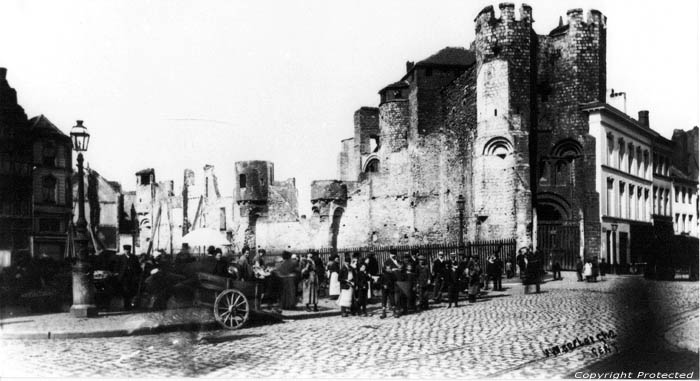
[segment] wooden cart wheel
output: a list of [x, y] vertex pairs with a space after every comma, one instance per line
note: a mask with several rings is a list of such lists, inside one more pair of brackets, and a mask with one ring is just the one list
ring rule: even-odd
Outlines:
[[214, 314], [217, 321], [222, 327], [230, 330], [237, 329], [244, 325], [248, 319], [250, 310], [250, 306], [246, 297], [237, 289], [228, 289], [221, 292], [216, 298], [214, 305]]

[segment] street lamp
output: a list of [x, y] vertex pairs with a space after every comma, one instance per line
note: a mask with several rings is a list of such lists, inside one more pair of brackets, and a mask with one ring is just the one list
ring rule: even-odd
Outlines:
[[76, 125], [71, 130], [70, 135], [72, 142], [73, 148], [78, 154], [77, 158], [78, 176], [78, 207], [79, 213], [75, 231], [76, 235], [75, 238], [76, 248], [78, 252], [77, 261], [73, 268], [72, 279], [73, 303], [70, 309], [71, 315], [78, 317], [90, 317], [97, 316], [97, 309], [94, 303], [94, 295], [92, 287], [90, 274], [91, 268], [88, 262], [88, 239], [87, 224], [85, 216], [84, 200], [85, 202], [84, 189], [83, 152], [87, 150], [90, 136], [82, 120], [78, 120]]
[[464, 254], [464, 246], [463, 233], [465, 202], [465, 198], [460, 194], [457, 199], [457, 206], [459, 213], [459, 246], [460, 256]]

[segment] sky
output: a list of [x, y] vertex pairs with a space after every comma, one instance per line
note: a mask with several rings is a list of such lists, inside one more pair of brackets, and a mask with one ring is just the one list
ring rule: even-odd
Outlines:
[[[84, 120], [92, 137], [86, 161], [107, 179], [121, 182], [125, 190], [135, 189], [135, 171], [154, 167], [158, 181], [174, 179], [176, 189], [181, 188], [184, 168], [194, 168], [198, 175], [205, 164], [215, 165], [222, 194], [233, 195], [235, 161], [266, 160], [274, 162], [276, 181], [296, 177], [302, 215], [310, 213], [309, 190], [311, 180], [336, 178], [340, 141], [353, 135], [353, 112], [363, 106], [378, 106], [378, 89], [403, 77], [406, 60], [419, 61], [447, 46], [468, 47], [474, 37], [474, 19], [483, 6], [498, 4], [484, 1], [362, 0], [355, 1], [297, 0], [264, 1], [126, 0], [55, 1], [3, 0], [0, 10], [0, 67], [8, 68], [8, 79], [29, 117], [43, 114], [67, 134], [77, 119]], [[627, 93], [627, 113], [636, 118], [638, 110], [650, 110], [650, 125], [669, 139], [674, 129], [689, 129], [699, 124], [699, 2], [694, 0], [639, 1], [531, 0], [535, 32], [546, 35], [571, 8], [598, 9], [607, 17], [607, 88]]]

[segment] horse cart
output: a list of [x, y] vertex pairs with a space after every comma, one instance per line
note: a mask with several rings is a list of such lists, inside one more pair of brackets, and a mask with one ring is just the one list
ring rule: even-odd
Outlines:
[[260, 311], [260, 299], [259, 283], [254, 281], [244, 281], [197, 272], [198, 286], [198, 290], [195, 300], [195, 304], [202, 305], [212, 308], [215, 319], [224, 329], [234, 330], [240, 328], [248, 321], [251, 311]]

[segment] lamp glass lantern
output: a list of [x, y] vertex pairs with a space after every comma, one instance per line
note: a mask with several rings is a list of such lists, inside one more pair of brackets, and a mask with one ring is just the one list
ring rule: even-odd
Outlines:
[[76, 152], [83, 152], [87, 151], [90, 135], [84, 125], [82, 120], [77, 120], [77, 124], [72, 127], [70, 134], [71, 140], [72, 140], [73, 148]]
[[612, 231], [615, 232], [617, 231], [618, 225], [619, 224], [611, 224]]
[[459, 211], [464, 211], [465, 209], [465, 198], [461, 195], [459, 195], [457, 199], [457, 206]]

